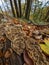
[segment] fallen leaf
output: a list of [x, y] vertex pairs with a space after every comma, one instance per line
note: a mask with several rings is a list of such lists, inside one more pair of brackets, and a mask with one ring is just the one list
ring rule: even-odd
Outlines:
[[44, 44], [39, 44], [42, 50], [45, 54], [49, 56], [49, 47]]
[[33, 65], [33, 62], [29, 56], [28, 57], [27, 51], [24, 51], [23, 55], [25, 63], [28, 65]]
[[45, 39], [44, 40], [45, 44], [49, 47], [49, 40]]
[[5, 53], [4, 57], [7, 58], [9, 58], [11, 55], [11, 51], [7, 50]]

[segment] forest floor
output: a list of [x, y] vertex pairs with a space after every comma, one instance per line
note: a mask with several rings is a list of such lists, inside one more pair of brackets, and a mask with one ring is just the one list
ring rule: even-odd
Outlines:
[[[14, 43], [12, 44], [12, 48], [18, 55], [22, 55], [20, 54], [23, 53], [24, 63], [25, 61], [24, 65], [33, 65], [32, 62], [33, 60], [34, 64], [35, 65], [40, 65], [38, 64], [43, 65], [49, 65], [49, 25], [33, 25], [35, 24], [24, 22], [27, 20], [22, 21], [24, 20], [12, 18], [7, 16], [2, 16], [1, 14], [0, 19], [0, 32], [4, 33], [5, 33], [8, 39], [12, 41], [10, 42]], [[21, 40], [21, 45], [20, 43]], [[1, 33], [0, 34], [1, 37]], [[17, 43], [18, 41], [18, 45]]]

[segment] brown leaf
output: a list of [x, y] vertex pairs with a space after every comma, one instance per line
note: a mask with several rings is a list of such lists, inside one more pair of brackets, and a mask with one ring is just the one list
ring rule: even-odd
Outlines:
[[11, 50], [7, 50], [5, 53], [4, 57], [7, 58], [9, 58], [11, 55], [12, 51]]
[[23, 55], [25, 63], [28, 65], [34, 65], [33, 62], [29, 56], [28, 57], [27, 51], [24, 51]]

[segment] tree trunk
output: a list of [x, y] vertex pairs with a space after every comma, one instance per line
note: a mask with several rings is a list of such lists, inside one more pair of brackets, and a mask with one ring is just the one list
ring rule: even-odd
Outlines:
[[26, 8], [25, 17], [27, 19], [29, 19], [30, 13], [32, 2], [32, 0], [27, 0], [27, 4]]
[[14, 0], [15, 10], [16, 8], [17, 17], [19, 17], [19, 12], [17, 2], [18, 1]]
[[15, 14], [12, 2], [12, 0], [10, 0], [10, 3], [13, 15], [15, 18]]
[[21, 4], [21, 0], [18, 0], [19, 8], [19, 12], [21, 18], [22, 15]]

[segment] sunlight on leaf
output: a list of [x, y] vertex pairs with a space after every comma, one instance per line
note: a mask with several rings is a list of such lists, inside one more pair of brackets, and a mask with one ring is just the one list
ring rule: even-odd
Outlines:
[[49, 40], [47, 40], [45, 39], [44, 41], [47, 46], [49, 47]]
[[42, 50], [45, 54], [49, 56], [49, 47], [44, 44], [39, 44]]

